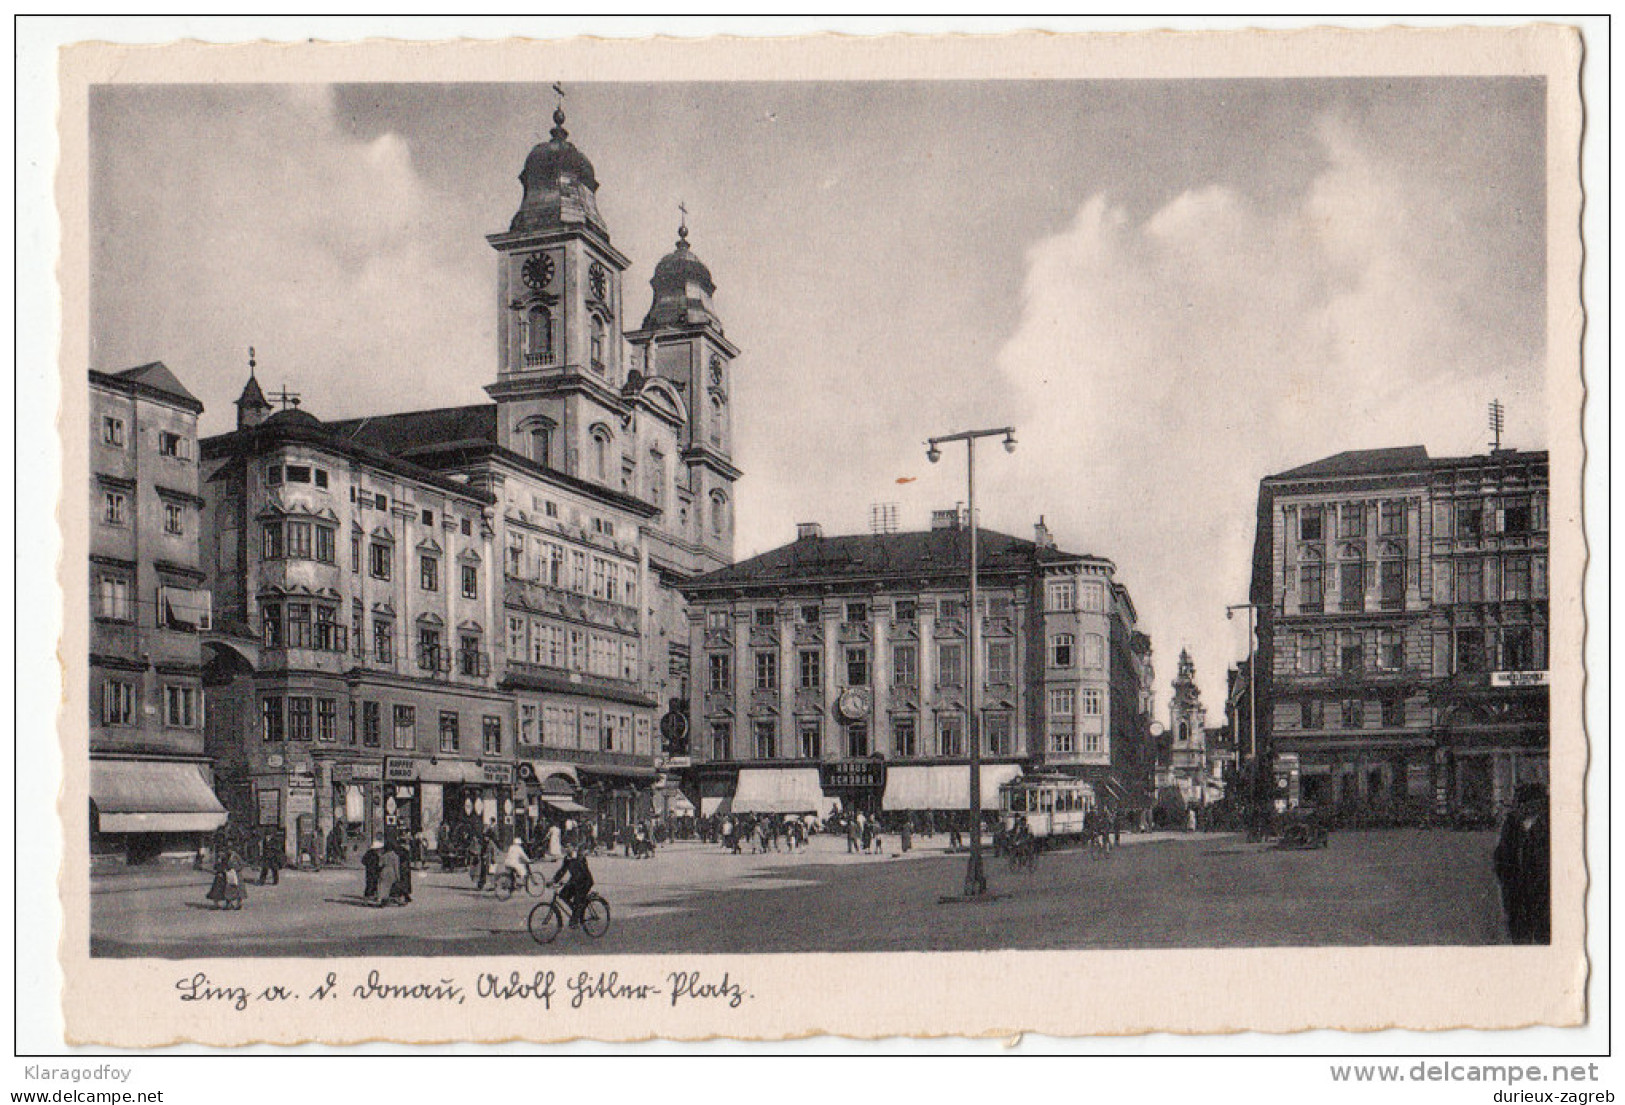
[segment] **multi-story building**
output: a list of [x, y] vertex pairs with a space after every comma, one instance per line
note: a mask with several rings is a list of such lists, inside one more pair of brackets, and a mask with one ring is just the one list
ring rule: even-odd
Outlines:
[[1508, 800], [1517, 781], [1546, 781], [1549, 729], [1546, 682], [1547, 630], [1547, 455], [1506, 449], [1472, 457], [1430, 458], [1421, 446], [1340, 454], [1261, 481], [1251, 600], [1259, 605], [1259, 720], [1276, 758], [1287, 757], [1297, 770], [1299, 799], [1306, 805], [1414, 807], [1488, 812]]
[[[698, 687], [692, 697], [690, 795], [704, 811], [824, 812], [838, 802], [851, 811], [968, 811], [968, 531], [952, 510], [936, 512], [930, 531], [825, 537], [815, 523], [799, 526], [797, 541], [686, 584]], [[1148, 736], [1149, 640], [1135, 630], [1135, 611], [1109, 560], [1059, 551], [1041, 523], [1034, 542], [979, 530], [981, 730], [983, 807], [996, 807], [998, 786], [1030, 768], [1057, 770], [1094, 779], [1102, 796], [1126, 806], [1149, 803], [1152, 757]]]
[[[676, 247], [653, 270], [651, 307], [636, 330], [625, 330], [623, 276], [627, 267], [596, 205], [597, 177], [556, 114], [550, 139], [533, 148], [520, 175], [523, 197], [507, 229], [486, 239], [496, 253], [498, 356], [490, 403], [320, 423], [303, 411], [271, 415], [252, 379], [239, 408], [256, 411], [253, 424], [205, 444], [212, 457], [242, 456], [242, 498], [252, 512], [262, 509], [252, 482], [268, 466], [317, 462], [280, 454], [293, 439], [325, 457], [334, 526], [358, 541], [348, 578], [339, 564], [327, 602], [347, 629], [351, 690], [387, 670], [397, 696], [359, 700], [359, 760], [345, 751], [332, 781], [316, 772], [312, 827], [329, 832], [343, 781], [349, 821], [370, 831], [381, 817], [434, 837], [440, 821], [467, 820], [502, 826], [555, 814], [590, 815], [621, 822], [647, 813], [658, 776], [657, 723], [663, 713], [686, 717], [689, 670], [687, 611], [678, 584], [731, 561], [734, 530], [731, 397], [733, 347], [712, 305], [715, 283], [681, 227]], [[378, 709], [384, 754], [368, 754], [370, 700]], [[251, 634], [265, 637], [253, 595], [239, 602]], [[255, 582], [256, 565], [240, 558], [221, 566]], [[291, 747], [275, 754], [282, 772], [303, 761]], [[394, 734], [396, 707], [418, 727]], [[379, 618], [393, 642], [380, 660]], [[377, 578], [373, 556], [387, 558], [389, 578]]]
[[152, 363], [113, 374], [89, 372], [90, 419], [90, 756], [91, 846], [94, 853], [121, 853], [136, 863], [169, 849], [189, 851], [226, 818], [210, 787], [211, 773], [204, 747], [204, 704], [199, 633], [210, 628], [211, 601], [198, 560], [200, 521], [197, 421], [203, 407], [162, 363]]

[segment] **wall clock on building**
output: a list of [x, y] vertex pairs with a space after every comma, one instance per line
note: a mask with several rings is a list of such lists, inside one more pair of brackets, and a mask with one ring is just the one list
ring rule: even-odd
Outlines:
[[521, 275], [525, 284], [532, 289], [539, 290], [551, 284], [555, 274], [555, 262], [551, 256], [544, 254], [534, 254], [527, 258], [522, 266]]
[[599, 263], [593, 263], [589, 271], [589, 284], [592, 294], [601, 301], [607, 300], [607, 272]]
[[837, 708], [842, 717], [849, 721], [855, 721], [867, 716], [869, 709], [869, 697], [867, 691], [861, 688], [853, 687], [845, 690], [838, 699]]
[[710, 360], [709, 365], [712, 386], [720, 386], [723, 378], [723, 365], [720, 356], [713, 355]]

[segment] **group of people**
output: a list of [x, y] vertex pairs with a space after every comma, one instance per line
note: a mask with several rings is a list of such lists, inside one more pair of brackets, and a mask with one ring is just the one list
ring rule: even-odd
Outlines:
[[409, 905], [412, 900], [412, 860], [410, 846], [398, 835], [391, 834], [385, 839], [375, 838], [361, 860], [364, 877], [363, 898], [367, 903], [378, 908]]
[[747, 846], [758, 855], [770, 851], [795, 851], [806, 847], [809, 828], [804, 818], [774, 814], [743, 814], [736, 816], [730, 814], [722, 817], [717, 825], [717, 841], [732, 854], [742, 854]]

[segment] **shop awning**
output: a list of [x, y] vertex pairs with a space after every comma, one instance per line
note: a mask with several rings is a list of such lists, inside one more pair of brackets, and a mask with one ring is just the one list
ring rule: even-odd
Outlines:
[[732, 797], [701, 797], [701, 808], [702, 816], [725, 816], [732, 811]]
[[540, 797], [542, 802], [551, 808], [562, 812], [577, 813], [587, 812], [587, 808], [574, 800], [569, 798], [544, 794]]
[[228, 815], [195, 765], [182, 763], [101, 761], [90, 764], [90, 797], [97, 809], [100, 831], [107, 833], [147, 832], [210, 832], [224, 823]]
[[[883, 810], [966, 810], [970, 809], [969, 790], [969, 768], [967, 764], [904, 766], [888, 765], [886, 787], [882, 801]], [[998, 790], [1001, 785], [1019, 777], [1023, 771], [1019, 764], [984, 764], [981, 768], [981, 805], [984, 810], [996, 810], [998, 806]]]
[[817, 768], [785, 768], [781, 769], [745, 769], [740, 771], [732, 805], [734, 811], [742, 813], [801, 813], [821, 811], [831, 803], [824, 797]]

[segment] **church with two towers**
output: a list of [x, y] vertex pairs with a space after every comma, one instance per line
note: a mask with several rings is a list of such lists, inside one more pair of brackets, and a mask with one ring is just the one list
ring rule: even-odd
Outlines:
[[626, 316], [628, 258], [617, 249], [598, 207], [595, 167], [570, 140], [561, 107], [549, 136], [523, 162], [521, 201], [506, 230], [487, 236], [496, 258], [497, 356], [489, 403], [324, 422], [307, 408], [273, 409], [252, 375], [239, 400], [236, 430], [200, 442], [201, 562], [214, 594], [214, 622], [203, 643], [215, 788], [236, 821], [284, 832], [290, 852], [358, 845], [380, 834], [421, 835], [432, 844], [491, 829], [500, 837], [558, 818], [621, 825], [684, 802], [656, 764], [682, 751], [690, 681], [688, 612], [678, 586], [734, 559], [731, 382], [737, 354], [713, 308], [714, 280], [680, 226], [676, 247], [655, 266], [649, 307], [635, 326]]

